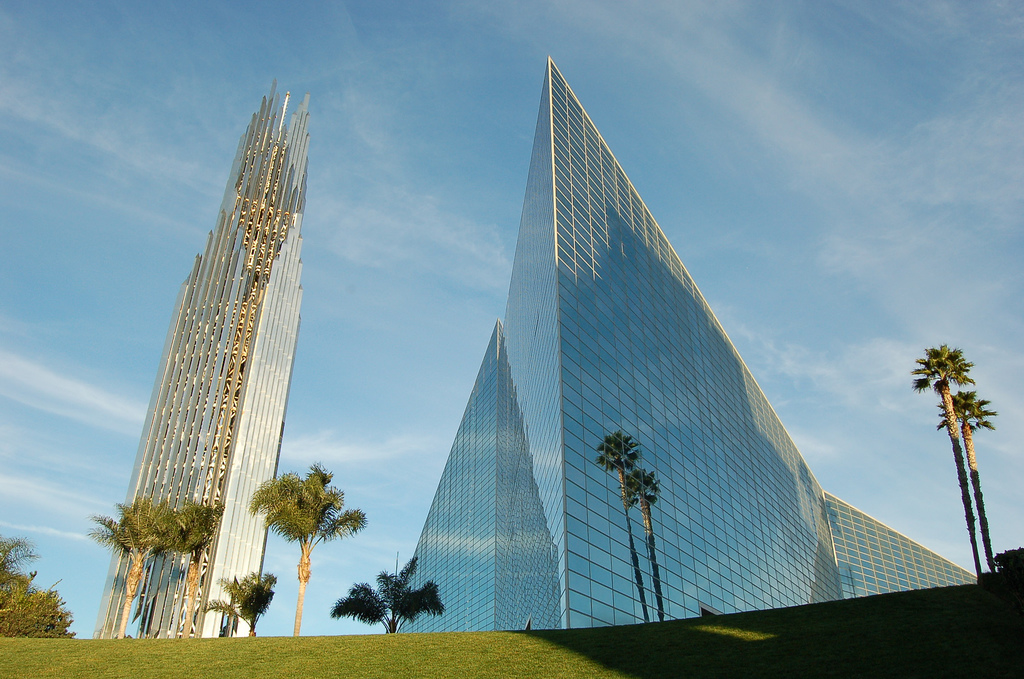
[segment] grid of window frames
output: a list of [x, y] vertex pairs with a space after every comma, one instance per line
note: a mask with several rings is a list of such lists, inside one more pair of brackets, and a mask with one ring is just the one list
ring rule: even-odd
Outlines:
[[548, 528], [555, 549], [557, 586], [560, 598], [558, 628], [567, 626], [566, 592], [568, 571], [566, 559], [564, 471], [562, 433], [557, 271], [555, 262], [554, 191], [550, 104], [550, 72], [546, 77], [539, 112], [504, 322], [504, 327], [509, 363], [526, 424], [530, 451], [534, 461], [534, 473]]
[[413, 585], [417, 588], [430, 579], [436, 583], [446, 610], [441, 617], [424, 616], [406, 626], [404, 631], [419, 632], [493, 629], [554, 628], [560, 623], [555, 550], [541, 504], [523, 422], [507, 360], [500, 322], [494, 330], [417, 547], [418, 568]]
[[841, 575], [843, 595], [847, 598], [914, 589], [977, 583], [976, 576], [945, 559], [836, 497], [826, 492], [826, 506]]
[[[427, 565], [420, 577], [437, 580], [452, 612], [412, 630], [516, 629], [527, 619], [535, 627], [581, 627], [698, 616], [705, 610], [724, 612], [769, 608], [842, 598], [845, 591], [830, 532], [825, 495], [680, 260], [562, 76], [549, 59], [538, 119], [504, 325], [507, 365], [502, 362], [500, 325], [477, 382], [417, 550]], [[595, 464], [596, 449], [607, 433], [626, 432], [642, 445], [642, 467], [657, 474], [661, 491], [649, 514], [656, 547], [652, 555], [638, 508], [623, 511], [619, 478]], [[658, 563], [665, 610], [656, 611], [654, 563]], [[507, 437], [492, 440], [493, 417], [505, 417]], [[466, 550], [483, 546], [496, 556], [466, 556]], [[509, 587], [533, 593], [516, 600], [508, 599]]]
[[[642, 444], [642, 466], [659, 477], [661, 494], [652, 511], [666, 618], [699, 616], [701, 605], [724, 612], [791, 605], [840, 598], [839, 579], [824, 511], [822, 491], [662, 231], [560, 73], [551, 64], [549, 73], [558, 295], [557, 299], [568, 571], [568, 625], [572, 627], [630, 623], [656, 618], [652, 581], [653, 572], [637, 510], [624, 517], [618, 478], [594, 463], [596, 447], [608, 433], [621, 430]], [[627, 520], [638, 547], [639, 579], [628, 547]]]

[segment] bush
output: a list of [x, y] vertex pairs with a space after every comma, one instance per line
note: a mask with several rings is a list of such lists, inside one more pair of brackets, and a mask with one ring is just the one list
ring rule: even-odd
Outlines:
[[62, 598], [53, 590], [40, 590], [23, 581], [9, 588], [0, 589], [0, 636], [7, 637], [64, 638], [74, 637], [76, 633], [67, 631], [74, 619]]
[[1012, 596], [1019, 613], [1024, 614], [1024, 547], [1000, 553], [994, 557], [998, 572], [1002, 577]]

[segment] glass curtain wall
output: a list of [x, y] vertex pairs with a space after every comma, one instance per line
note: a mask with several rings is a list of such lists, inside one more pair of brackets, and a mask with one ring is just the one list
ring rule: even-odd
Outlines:
[[[843, 598], [849, 573], [841, 583], [830, 518], [838, 505], [827, 497], [668, 240], [559, 70], [548, 60], [503, 328], [510, 388], [517, 402], [516, 444], [470, 443], [465, 431], [478, 431], [487, 416], [478, 408], [504, 408], [508, 398], [481, 398], [483, 368], [416, 553], [425, 555], [419, 577], [448, 583], [446, 603], [480, 591], [480, 601], [415, 629], [517, 629], [523, 624], [526, 601], [506, 621], [484, 610], [506, 596], [512, 577], [492, 578], [497, 566], [487, 560], [478, 574], [451, 560], [427, 558], [447, 534], [469, 537], [495, 551], [501, 522], [525, 514], [545, 522], [557, 611], [549, 624], [546, 595], [529, 601], [545, 602], [530, 619], [533, 627], [583, 627], [640, 622], [797, 605]], [[531, 462], [540, 512], [509, 496], [493, 478], [496, 460], [521, 447], [515, 459]], [[623, 475], [597, 464], [598, 447], [611, 435], [630, 437], [642, 455], [623, 507]], [[470, 470], [455, 474], [452, 466], [478, 457], [486, 475], [476, 480]], [[501, 327], [488, 355], [500, 356]], [[448, 522], [442, 531], [434, 525], [440, 516]], [[466, 509], [486, 506], [485, 516]], [[481, 611], [472, 619], [461, 611]]]
[[831, 494], [826, 493], [825, 497], [829, 521], [834, 541], [844, 597], [849, 598], [904, 590], [977, 583], [975, 575], [947, 560]]
[[528, 626], [555, 628], [560, 622], [555, 550], [543, 511], [516, 390], [510, 374], [501, 322], [494, 329], [417, 547], [418, 571], [414, 587], [433, 579], [447, 611], [440, 617], [425, 616], [403, 627], [403, 631], [458, 631], [488, 629], [522, 629]]

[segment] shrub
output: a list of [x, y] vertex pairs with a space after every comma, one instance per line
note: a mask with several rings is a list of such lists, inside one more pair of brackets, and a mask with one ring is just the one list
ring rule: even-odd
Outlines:
[[67, 631], [74, 619], [62, 598], [53, 589], [41, 590], [31, 586], [29, 582], [21, 582], [11, 587], [0, 589], [0, 636], [5, 637], [67, 638], [74, 637], [76, 633]]
[[994, 557], [998, 573], [1003, 576], [1006, 585], [1009, 589], [1019, 613], [1024, 614], [1024, 547], [1000, 553]]

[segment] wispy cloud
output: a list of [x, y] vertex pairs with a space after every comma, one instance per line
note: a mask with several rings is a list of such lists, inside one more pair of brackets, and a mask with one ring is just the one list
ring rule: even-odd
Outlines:
[[37, 534], [42, 534], [79, 541], [87, 541], [89, 537], [83, 534], [60, 530], [45, 526], [15, 524], [3, 521], [0, 521], [0, 526], [16, 531]]
[[304, 472], [313, 462], [320, 462], [336, 475], [334, 484], [346, 492], [347, 501], [356, 506], [372, 505], [376, 512], [374, 521], [380, 520], [379, 515], [403, 516], [410, 511], [425, 515], [431, 493], [443, 469], [451, 442], [443, 441], [427, 432], [416, 434], [397, 434], [376, 439], [364, 438], [354, 439], [330, 430], [323, 430], [315, 433], [291, 438], [286, 436], [282, 447], [281, 472], [290, 471]]
[[53, 479], [48, 479], [8, 474], [0, 474], [0, 494], [10, 506], [18, 506], [21, 511], [37, 514], [44, 513], [79, 518], [93, 513], [109, 511], [109, 505], [105, 502], [67, 486], [54, 483]]
[[77, 378], [60, 374], [46, 366], [0, 348], [0, 395], [32, 407], [76, 420], [97, 427], [128, 434], [138, 434], [146, 409], [144, 403], [123, 396]]
[[[45, 130], [64, 144], [78, 145], [120, 165], [112, 174], [119, 179], [123, 179], [123, 168], [149, 176], [188, 185], [197, 190], [217, 193], [216, 170], [198, 158], [188, 156], [181, 146], [167, 142], [166, 127], [179, 125], [168, 105], [173, 103], [184, 109], [189, 102], [183, 101], [180, 92], [176, 101], [155, 101], [149, 96], [120, 97], [116, 99], [100, 94], [118, 90], [119, 68], [130, 68], [129, 64], [104, 64], [102, 75], [93, 63], [78, 61], [76, 71], [68, 72], [67, 61], [75, 61], [79, 43], [74, 40], [62, 40], [59, 31], [29, 38], [30, 29], [20, 23], [22, 19], [0, 10], [0, 119], [4, 125], [30, 126]], [[194, 91], [187, 91], [193, 97], [202, 96]]]
[[476, 223], [459, 214], [446, 211], [434, 197], [416, 193], [400, 186], [388, 186], [382, 194], [345, 201], [324, 199], [318, 211], [320, 220], [334, 225], [330, 246], [333, 252], [347, 261], [360, 266], [398, 270], [415, 275], [427, 274], [438, 277], [457, 280], [466, 285], [491, 290], [503, 290], [507, 284], [511, 261], [503, 246], [497, 225]]
[[[673, 2], [628, 3], [568, 1], [532, 4], [527, 16], [542, 14], [559, 30], [570, 26], [580, 55], [589, 55], [588, 44], [598, 39], [620, 58], [672, 73], [679, 84], [675, 114], [706, 108], [714, 113], [694, 135], [710, 134], [723, 147], [716, 155], [725, 166], [738, 160], [737, 174], [749, 172], [751, 158], [764, 157], [780, 187], [803, 197], [825, 214], [806, 243], [826, 275], [855, 281], [887, 307], [918, 326], [943, 313], [946, 301], [928, 293], [936, 269], [959, 269], [976, 284], [950, 292], [956, 302], [972, 302], [994, 316], [1017, 299], [998, 294], [969, 300], [975, 285], [989, 284], [991, 264], [975, 266], [959, 250], [984, 251], [986, 261], [998, 260], [1001, 273], [1021, 278], [1000, 256], [1004, 244], [1019, 247], [1024, 178], [1024, 91], [1019, 64], [1022, 13], [1019, 7], [998, 2], [929, 4], [926, 8], [891, 4], [862, 9], [862, 3], [839, 3], [829, 12], [804, 12], [797, 4], [717, 3], [713, 6]], [[486, 9], [527, 39], [537, 29], [507, 16], [522, 10], [497, 7]], [[838, 44], [822, 40], [821, 21]], [[729, 121], [729, 138], [721, 137], [721, 120]], [[858, 104], [861, 99], [875, 102], [870, 112]]]
[[882, 410], [895, 413], [906, 412], [912, 399], [909, 372], [913, 368], [915, 358], [923, 348], [910, 343], [882, 337], [872, 338], [859, 343], [847, 343], [830, 350], [812, 349], [798, 343], [777, 341], [769, 329], [762, 328], [754, 329], [734, 318], [727, 318], [733, 339], [742, 340], [749, 363], [757, 365], [759, 375], [768, 379], [782, 378], [788, 386], [800, 391], [811, 391], [829, 395], [831, 400], [850, 409]]
[[282, 446], [282, 458], [287, 461], [308, 464], [322, 461], [325, 465], [393, 461], [420, 456], [426, 453], [436, 453], [440, 443], [424, 436], [404, 435], [391, 436], [380, 440], [356, 440], [348, 439], [332, 430], [322, 430], [315, 433], [286, 438]]

